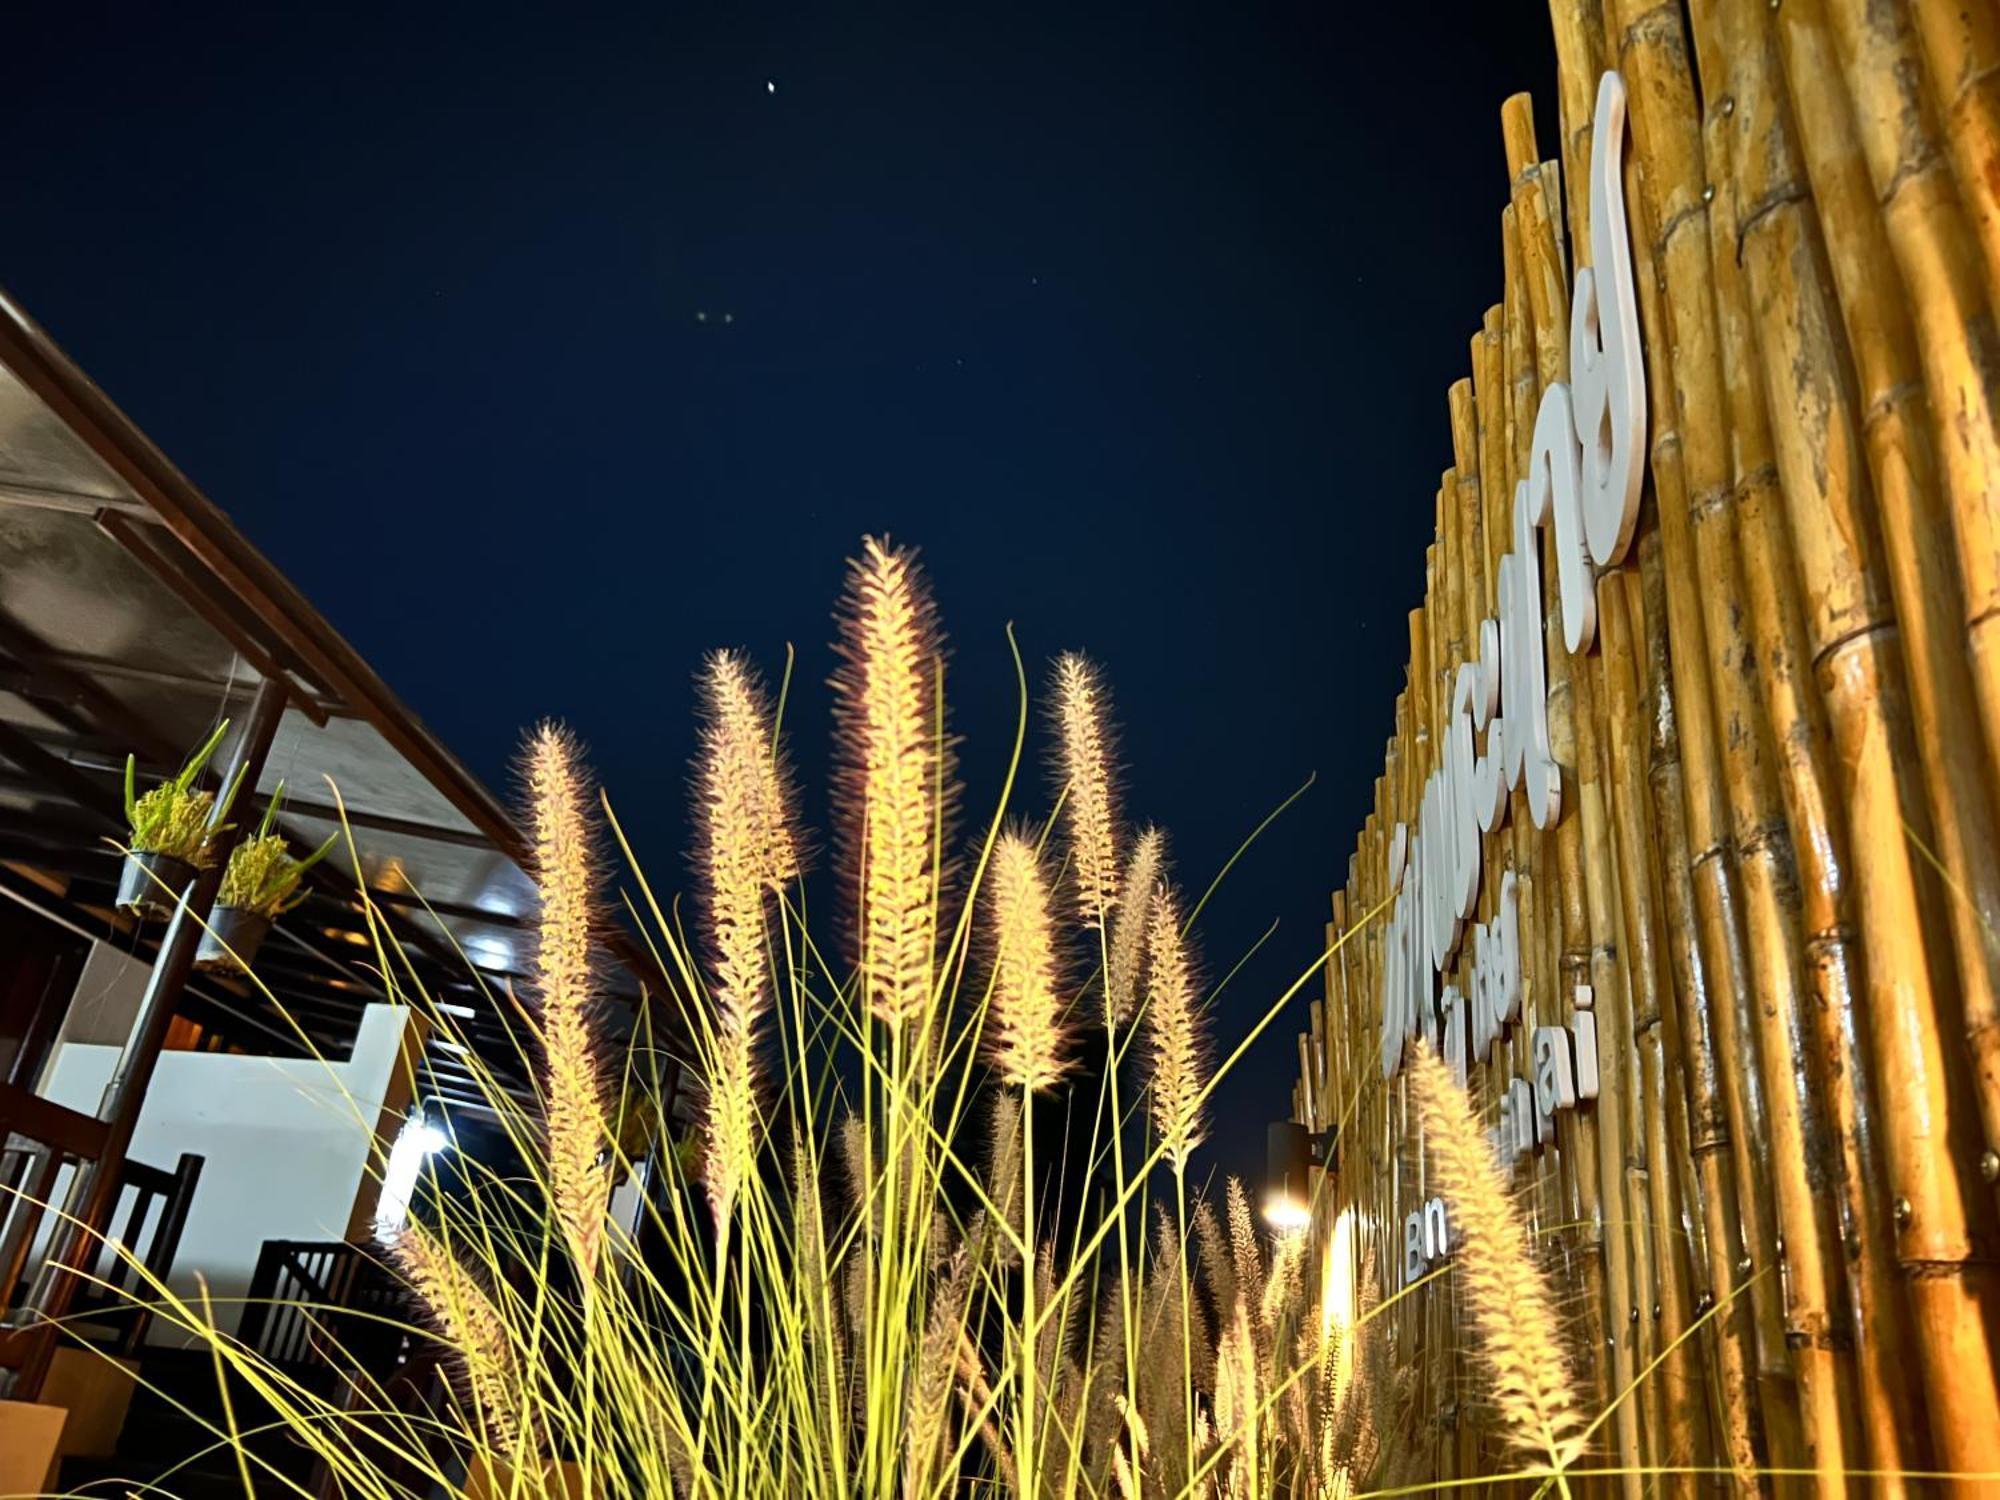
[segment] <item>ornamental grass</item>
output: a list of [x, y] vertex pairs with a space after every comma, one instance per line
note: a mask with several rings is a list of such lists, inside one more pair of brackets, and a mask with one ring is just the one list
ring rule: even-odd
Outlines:
[[[461, 1155], [456, 1193], [418, 1187], [406, 1218], [381, 1225], [382, 1255], [407, 1289], [407, 1364], [397, 1382], [355, 1360], [324, 1325], [340, 1389], [311, 1388], [213, 1325], [205, 1302], [149, 1287], [163, 1320], [208, 1349], [235, 1397], [210, 1429], [251, 1492], [302, 1493], [298, 1449], [344, 1500], [410, 1500], [439, 1493], [772, 1500], [1333, 1497], [1395, 1488], [1427, 1436], [1411, 1432], [1409, 1391], [1390, 1372], [1388, 1298], [1352, 1217], [1268, 1242], [1238, 1181], [1210, 1203], [1192, 1173], [1217, 1082], [1321, 971], [1318, 952], [1224, 1051], [1215, 1044], [1194, 927], [1203, 907], [1172, 884], [1163, 831], [1122, 822], [1107, 677], [1083, 656], [1064, 655], [1050, 672], [1051, 796], [1036, 809], [1019, 773], [1037, 714], [1019, 657], [1019, 721], [1005, 782], [977, 822], [961, 817], [945, 711], [943, 634], [914, 554], [870, 539], [852, 566], [838, 616], [834, 854], [843, 894], [831, 921], [805, 907], [801, 852], [820, 842], [797, 826], [781, 727], [753, 663], [725, 651], [699, 668], [693, 900], [684, 907], [650, 882], [574, 737], [555, 724], [536, 727], [524, 748], [524, 818], [541, 895], [528, 983], [491, 1001], [523, 1022], [530, 1098], [481, 1071], [486, 1101], [524, 1167], [508, 1176]], [[1554, 1352], [1512, 1361], [1499, 1317], [1533, 1303], [1534, 1267], [1513, 1262], [1465, 1282], [1471, 1296], [1509, 1299], [1483, 1322], [1501, 1406], [1547, 1474], [1576, 1456]], [[640, 932], [670, 987], [615, 1049], [603, 1021], [598, 944], [613, 920]], [[481, 1067], [456, 1015], [421, 988], [389, 924], [373, 922], [384, 985]], [[1446, 1190], [1486, 1193], [1477, 1140], [1458, 1133]], [[1513, 1224], [1490, 1203], [1464, 1257], [1509, 1249]], [[682, 1067], [693, 1084], [692, 1134], [675, 1139], [666, 1079]], [[1450, 1081], [1419, 1063], [1425, 1118], [1456, 1121]], [[636, 1210], [612, 1215], [614, 1188], [640, 1180]], [[1049, 1139], [1050, 1103], [1067, 1094], [1066, 1139]], [[434, 1361], [442, 1382], [408, 1378]]]

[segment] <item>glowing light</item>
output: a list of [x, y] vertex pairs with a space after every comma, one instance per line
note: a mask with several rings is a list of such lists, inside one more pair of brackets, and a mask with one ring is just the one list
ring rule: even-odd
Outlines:
[[1323, 1345], [1333, 1329], [1345, 1332], [1354, 1326], [1357, 1313], [1354, 1235], [1354, 1210], [1350, 1207], [1341, 1212], [1336, 1220], [1326, 1251], [1323, 1273], [1321, 1305], [1321, 1335]]
[[1341, 1411], [1351, 1391], [1354, 1371], [1354, 1333], [1358, 1316], [1353, 1208], [1349, 1207], [1338, 1215], [1326, 1248], [1321, 1294], [1320, 1345], [1323, 1360], [1329, 1361], [1329, 1387], [1326, 1393], [1332, 1411]]
[[383, 1173], [381, 1187], [373, 1219], [373, 1228], [378, 1239], [385, 1242], [392, 1239], [408, 1220], [410, 1199], [427, 1158], [449, 1146], [449, 1138], [417, 1109], [407, 1117], [392, 1146]]
[[1301, 1232], [1310, 1227], [1312, 1220], [1311, 1210], [1307, 1205], [1286, 1194], [1274, 1194], [1265, 1201], [1263, 1212], [1266, 1222], [1276, 1233], [1287, 1234]]

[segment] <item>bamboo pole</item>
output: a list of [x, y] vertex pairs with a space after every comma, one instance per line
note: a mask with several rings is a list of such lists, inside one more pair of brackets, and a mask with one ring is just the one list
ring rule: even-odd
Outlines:
[[[1573, 836], [1576, 880], [1562, 882], [1581, 895], [1580, 925], [1565, 927], [1564, 997], [1576, 997], [1579, 984], [1589, 984], [1598, 1020], [1602, 1091], [1589, 1120], [1596, 1140], [1582, 1147], [1595, 1159], [1597, 1202], [1585, 1223], [1591, 1248], [1600, 1262], [1608, 1360], [1603, 1373], [1613, 1394], [1632, 1386], [1639, 1367], [1637, 1334], [1650, 1346], [1650, 1326], [1639, 1319], [1635, 1288], [1649, 1284], [1650, 1262], [1638, 1207], [1628, 1202], [1627, 1170], [1634, 1082], [1631, 1058], [1631, 1018], [1616, 933], [1618, 894], [1610, 847], [1593, 658], [1571, 658], [1564, 647], [1560, 599], [1554, 585], [1553, 536], [1542, 533], [1549, 690], [1548, 716], [1552, 751], [1563, 772], [1564, 807], [1557, 834]], [[1524, 184], [1514, 201], [1535, 340], [1537, 386], [1544, 387], [1567, 376], [1567, 301], [1549, 216], [1534, 207], [1544, 200]], [[1626, 1495], [1638, 1497], [1646, 1454], [1641, 1416], [1645, 1394], [1618, 1404], [1612, 1427]]]
[[[1716, 1432], [1740, 1493], [1769, 1493], [1769, 1482], [1748, 1477], [1769, 1462], [1764, 1445], [1764, 1417], [1757, 1397], [1757, 1297], [1741, 1295], [1753, 1262], [1745, 1250], [1736, 1162], [1751, 1152], [1733, 1134], [1731, 1105], [1718, 1052], [1719, 1022], [1710, 988], [1708, 961], [1696, 932], [1701, 923], [1696, 908], [1674, 687], [1669, 664], [1667, 592], [1657, 523], [1641, 525], [1638, 547], [1643, 588], [1652, 730], [1649, 764], [1655, 832], [1681, 1027], [1678, 1037], [1688, 1098], [1690, 1146], [1707, 1276], [1702, 1309], [1722, 1305], [1709, 1327], [1715, 1377], [1712, 1395]], [[1767, 1327], [1779, 1336], [1775, 1295], [1769, 1293]], [[1789, 1407], [1792, 1389], [1786, 1372], [1777, 1404]]]
[[1564, 166], [1570, 243], [1576, 264], [1590, 263], [1590, 163], [1597, 83], [1607, 65], [1597, 0], [1550, 0], [1549, 7], [1558, 65], [1557, 73], [1561, 156]]
[[[1975, 690], [1987, 749], [1989, 785], [2000, 766], [2000, 428], [2000, 340], [1925, 89], [1922, 67], [1904, 10], [1863, 0], [1835, 0], [1824, 7], [1867, 164], [1915, 328], [1931, 408], [1942, 417], [1935, 427], [1945, 491], [1951, 508]], [[1982, 1102], [1989, 1150], [2000, 1149], [2000, 1101], [1990, 1093]]]
[[[1877, 1095], [1859, 992], [1881, 1001], [1882, 966], [1924, 965], [1891, 947], [1917, 934], [1874, 931], [1885, 911], [1860, 901], [1873, 964], [1864, 966], [1853, 928], [1856, 893], [1875, 888], [1850, 871], [1841, 798], [1835, 786], [1828, 720], [1811, 672], [1823, 643], [1840, 650], [1895, 650], [1895, 626], [1874, 569], [1872, 520], [1858, 476], [1844, 358], [1828, 319], [1814, 227], [1766, 28], [1767, 7], [1725, 0], [1694, 12], [1713, 118], [1722, 121], [1709, 171], [1717, 185], [1711, 242], [1737, 489], [1739, 540], [1747, 565], [1760, 674], [1799, 872], [1822, 1093], [1838, 1157], [1841, 1218], [1847, 1238], [1847, 1307], [1859, 1374], [1857, 1390], [1870, 1467], [1885, 1472], [1928, 1467], [1914, 1357], [1894, 1259]], [[1856, 744], [1855, 717], [1871, 707], [1844, 700], [1832, 703], [1841, 750]], [[1750, 296], [1738, 276], [1738, 211], [1752, 205], [1740, 249]], [[1813, 606], [1810, 628], [1796, 586], [1801, 577]], [[1900, 1493], [1900, 1481], [1882, 1479], [1883, 1493]]]
[[[1650, 480], [1632, 557], [1597, 580], [1600, 649], [1571, 659], [1562, 647], [1553, 573], [1547, 570], [1548, 729], [1564, 778], [1564, 816], [1543, 834], [1513, 794], [1510, 826], [1481, 841], [1481, 920], [1511, 873], [1519, 900], [1524, 1023], [1473, 1077], [1491, 1118], [1496, 1084], [1531, 1070], [1531, 1027], [1566, 1020], [1585, 981], [1598, 1004], [1602, 1090], [1521, 1173], [1530, 1228], [1581, 1315], [1582, 1378], [1600, 1407], [1717, 1298], [1731, 1305], [1621, 1405], [1610, 1434], [1620, 1468], [1664, 1468], [1664, 1489], [1692, 1493], [1691, 1470], [1721, 1456], [1744, 1492], [1789, 1491], [1753, 1469], [1810, 1469], [1830, 1494], [1865, 1460], [1878, 1493], [1900, 1488], [1882, 1471], [1928, 1464], [1927, 1412], [1941, 1463], [1999, 1469], [2000, 1227], [1979, 1172], [2000, 1178], [2000, 629], [2000, 349], [1991, 261], [2000, 18], [1947, 0], [1693, 0], [1707, 110], [1699, 113], [1679, 6], [1659, 0], [1554, 0], [1563, 169], [1539, 160], [1525, 98], [1501, 111], [1511, 190], [1502, 217], [1503, 296], [1470, 341], [1471, 375], [1448, 391], [1453, 465], [1442, 474], [1396, 729], [1327, 932], [1335, 941], [1384, 895], [1391, 832], [1415, 827], [1425, 784], [1444, 751], [1455, 670], [1479, 651], [1543, 389], [1567, 374], [1568, 247], [1591, 265], [1588, 170], [1597, 73], [1613, 58], [1629, 82], [1634, 153], [1625, 171], [1650, 389]], [[1405, 1215], [1424, 1201], [1427, 1171], [1403, 1080], [1383, 1086], [1377, 1062], [1385, 938], [1377, 922], [1332, 957], [1300, 1053], [1300, 1117], [1344, 1126], [1337, 1199], [1355, 1210], [1391, 1284]], [[1405, 1301], [1391, 1318], [1415, 1381], [1409, 1438], [1437, 1482], [1477, 1484], [1496, 1456], [1465, 1389], [1452, 1277]], [[1442, 978], [1464, 990], [1471, 958], [1461, 946]]]
[[[1885, 1196], [1859, 1205], [1858, 1236], [1874, 1245], [1895, 1238], [1918, 1314], [1914, 1331], [1940, 1459], [1953, 1470], [2000, 1467], [2000, 1377], [1994, 1370], [1996, 1271], [1980, 1248], [1993, 1245], [1992, 1204], [1976, 1182], [1970, 1077], [1943, 1035], [1961, 1019], [1937, 887], [1909, 845], [1933, 843], [1903, 678], [1901, 644], [1890, 614], [1872, 511], [1858, 476], [1855, 394], [1838, 384], [1845, 370], [1820, 279], [1816, 223], [1796, 214], [1766, 213], [1745, 243], [1745, 263], [1776, 315], [1763, 320], [1764, 364], [1784, 489], [1815, 607], [1809, 618], [1818, 674], [1829, 704], [1854, 842], [1870, 854], [1858, 868], [1859, 913], [1870, 951], [1870, 1023], [1879, 1065], [1896, 1086], [1886, 1092], [1882, 1128], [1903, 1226], [1895, 1235]], [[1765, 16], [1739, 4], [1723, 11], [1741, 18], [1728, 36], [1740, 119], [1772, 121], [1756, 139], [1742, 193], [1760, 203], [1783, 192], [1796, 199], [1794, 150], [1787, 123], [1771, 100]], [[1809, 4], [1789, 23], [1798, 75], [1817, 106], [1825, 100], [1805, 51], [1818, 33]], [[1875, 1306], [1873, 1329], [1864, 1325], [1864, 1354], [1896, 1341], [1905, 1330], [1900, 1303]], [[1894, 1376], [1905, 1361], [1887, 1354], [1868, 1391], [1884, 1405], [1900, 1393]], [[1922, 1462], [1914, 1441], [1876, 1459], [1876, 1467]], [[1760, 254], [1762, 240], [1789, 230], [1797, 239]], [[1814, 123], [1829, 127], [1839, 119], [1821, 106]]]
[[[1407, 721], [1399, 737], [1404, 747], [1396, 817], [1415, 835], [1423, 785], [1431, 765], [1431, 701], [1435, 672], [1435, 623], [1431, 620], [1429, 603], [1436, 595], [1437, 546], [1433, 542], [1426, 550], [1424, 603], [1409, 615], [1411, 650], [1407, 679]], [[1390, 1122], [1396, 1149], [1408, 1154], [1392, 1208], [1396, 1223], [1425, 1202], [1425, 1173], [1428, 1161], [1408, 1097], [1407, 1071], [1397, 1074]], [[1438, 1358], [1441, 1296], [1435, 1290], [1409, 1304], [1408, 1325], [1419, 1388], [1419, 1409], [1440, 1415], [1442, 1401]], [[1437, 1422], [1426, 1427], [1427, 1478], [1442, 1478], [1444, 1454]]]
[[[1603, 1409], [1616, 1393], [1613, 1330], [1624, 1325], [1623, 1303], [1614, 1306], [1604, 1247], [1598, 1111], [1565, 1111], [1558, 1125], [1558, 1166], [1553, 1185], [1559, 1196], [1548, 1222], [1558, 1227], [1551, 1248], [1577, 1292], [1583, 1377], [1596, 1409]], [[1552, 669], [1549, 679], [1548, 726], [1553, 755], [1563, 769], [1563, 814], [1552, 834], [1542, 838], [1542, 859], [1550, 877], [1542, 884], [1540, 967], [1550, 983], [1537, 989], [1534, 1011], [1524, 1014], [1523, 1031], [1566, 1018], [1578, 986], [1590, 982], [1591, 945], [1583, 877], [1583, 825], [1577, 810], [1574, 737], [1570, 724], [1571, 697]], [[1506, 370], [1512, 408], [1513, 474], [1517, 481], [1527, 473], [1535, 411], [1541, 388], [1537, 331], [1521, 234], [1519, 203], [1511, 203], [1502, 213], [1506, 278]], [[1517, 828], [1532, 826], [1518, 793], [1512, 813]], [[1613, 1431], [1622, 1446], [1629, 1434], [1629, 1422]], [[1560, 654], [1552, 668], [1568, 659]]]
[[1652, 1464], [1666, 1470], [1661, 1487], [1670, 1495], [1695, 1494], [1695, 1468], [1712, 1464], [1702, 1392], [1695, 1366], [1699, 1346], [1678, 1341], [1692, 1323], [1691, 1269], [1675, 1173], [1664, 1032], [1665, 940], [1661, 927], [1646, 782], [1647, 729], [1639, 685], [1637, 636], [1628, 602], [1637, 579], [1623, 566], [1604, 574], [1598, 585], [1601, 662], [1606, 690], [1617, 854], [1623, 908], [1622, 943], [1630, 986], [1632, 1043], [1638, 1069], [1628, 1094], [1645, 1164], [1627, 1190], [1635, 1203], [1642, 1191], [1651, 1233], [1653, 1302], [1640, 1308], [1642, 1325], [1654, 1328], [1651, 1351], [1666, 1350], [1665, 1362], [1647, 1386], [1658, 1394]]
[[[1482, 486], [1491, 595], [1496, 601], [1499, 560], [1511, 547], [1513, 504], [1518, 478], [1515, 403], [1534, 386], [1516, 213], [1510, 200], [1501, 213], [1503, 302], [1487, 311], [1474, 364], [1476, 395], [1480, 413], [1483, 472], [1495, 480]], [[1543, 958], [1548, 930], [1546, 887], [1538, 875], [1541, 839], [1530, 818], [1523, 793], [1511, 793], [1505, 848], [1516, 883], [1517, 917], [1521, 940], [1522, 1023], [1506, 1041], [1500, 1067], [1516, 1077], [1529, 1070], [1532, 1029], [1555, 968]], [[1570, 1164], [1562, 1151], [1542, 1151], [1531, 1159], [1527, 1207], [1531, 1234], [1539, 1248], [1560, 1250], [1560, 1245], [1545, 1242], [1543, 1236], [1566, 1221], [1564, 1175]], [[1586, 1330], [1585, 1339], [1593, 1353], [1602, 1343]]]
[[1971, 0], [1912, 0], [1912, 12], [1925, 60], [1930, 94], [1941, 122], [1959, 195], [1983, 258], [1989, 304], [2000, 316], [2000, 12]]
[[1699, 952], [1712, 991], [1713, 1057], [1726, 1107], [1743, 1253], [1737, 1272], [1748, 1285], [1761, 1418], [1771, 1467], [1797, 1470], [1808, 1461], [1796, 1377], [1787, 1344], [1779, 1266], [1779, 1205], [1774, 1184], [1772, 1105], [1757, 1054], [1758, 1016], [1735, 849], [1730, 842], [1708, 652], [1688, 529], [1684, 454], [1651, 249], [1643, 235], [1634, 235], [1634, 281], [1639, 296], [1648, 372], [1650, 467], [1657, 499], [1657, 545], [1650, 551], [1664, 599], [1654, 616], [1666, 620], [1668, 678], [1655, 689], [1670, 689], [1678, 735], [1678, 776], [1685, 811], [1685, 852]]
[[1717, 716], [1730, 730], [1721, 747], [1733, 838], [1738, 854], [1775, 1158], [1773, 1169], [1784, 1239], [1787, 1329], [1812, 1467], [1823, 1493], [1844, 1493], [1844, 1471], [1861, 1463], [1853, 1352], [1842, 1291], [1840, 1227], [1826, 1185], [1838, 1153], [1808, 1032], [1798, 882], [1771, 766], [1768, 735], [1746, 628], [1748, 605], [1733, 530], [1730, 474], [1702, 160], [1693, 83], [1678, 6], [1649, 7], [1644, 0], [1615, 0], [1618, 63], [1629, 84], [1635, 157], [1646, 187], [1632, 198], [1660, 279], [1665, 325], [1648, 332], [1676, 352], [1671, 365], [1687, 495], [1686, 515], [1662, 517], [1674, 573], [1673, 546], [1683, 527], [1692, 534], [1683, 561], [1696, 569]]
[[1963, 608], [1949, 544], [1950, 524], [1935, 457], [1935, 438], [1911, 318], [1899, 299], [1893, 258], [1871, 187], [1821, 5], [1816, 1], [1782, 10], [1776, 23], [1803, 149], [1858, 378], [1868, 457], [1907, 665], [1908, 687], [1936, 847], [1953, 898], [1948, 904], [1966, 1028], [1988, 1141], [2000, 1138], [2000, 943], [2000, 855], [1996, 855], [1994, 802], [1981, 770], [1972, 676], [1955, 633]]
[[[1450, 578], [1442, 600], [1447, 617], [1438, 662], [1437, 695], [1433, 703], [1433, 769], [1441, 768], [1448, 752], [1453, 691], [1459, 670], [1477, 644], [1477, 600], [1482, 584], [1482, 572], [1466, 566], [1473, 554], [1465, 536], [1469, 487], [1476, 511], [1476, 473], [1470, 487], [1456, 465], [1443, 472], [1440, 483], [1438, 542], [1440, 567]], [[1455, 1277], [1447, 1299], [1452, 1305], [1447, 1328], [1449, 1343], [1443, 1363], [1449, 1373], [1451, 1396], [1447, 1409], [1451, 1446], [1448, 1478], [1471, 1478], [1479, 1474], [1480, 1436], [1477, 1405], [1463, 1398], [1472, 1382], [1462, 1331], [1472, 1325], [1463, 1303], [1463, 1291]], [[1447, 405], [1454, 453], [1473, 450], [1477, 437], [1471, 426], [1470, 381], [1460, 380], [1447, 390]], [[1442, 979], [1462, 996], [1471, 994], [1466, 978], [1470, 945], [1462, 939]]]

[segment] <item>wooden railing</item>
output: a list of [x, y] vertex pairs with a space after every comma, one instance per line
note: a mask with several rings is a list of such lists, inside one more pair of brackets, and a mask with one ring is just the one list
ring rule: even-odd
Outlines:
[[[0, 1321], [0, 1372], [24, 1369], [38, 1343], [51, 1335], [37, 1291], [55, 1247], [72, 1242], [59, 1209], [77, 1171], [101, 1157], [109, 1132], [108, 1124], [10, 1084], [0, 1083]], [[129, 1356], [142, 1345], [152, 1317], [152, 1280], [164, 1280], [172, 1267], [205, 1158], [185, 1152], [171, 1171], [128, 1158], [117, 1166], [113, 1221], [102, 1237], [84, 1241], [77, 1253], [81, 1278], [63, 1320], [77, 1335]]]
[[264, 1243], [247, 1295], [237, 1338], [262, 1358], [309, 1383], [328, 1371], [356, 1367], [379, 1379], [385, 1377], [402, 1352], [405, 1303], [400, 1282], [366, 1247], [345, 1241], [270, 1240]]
[[[105, 1122], [46, 1100], [15, 1084], [0, 1082], [0, 1314], [19, 1304], [24, 1283], [30, 1277], [33, 1252], [51, 1238], [42, 1232], [58, 1189], [79, 1166], [99, 1159], [110, 1130]], [[18, 1341], [0, 1335], [0, 1370], [17, 1367], [9, 1352]]]
[[183, 1152], [173, 1172], [128, 1158], [120, 1165], [117, 1208], [110, 1237], [86, 1249], [85, 1279], [74, 1296], [66, 1318], [93, 1342], [105, 1343], [123, 1356], [135, 1356], [145, 1340], [158, 1298], [157, 1285], [164, 1283], [172, 1267], [206, 1158]]

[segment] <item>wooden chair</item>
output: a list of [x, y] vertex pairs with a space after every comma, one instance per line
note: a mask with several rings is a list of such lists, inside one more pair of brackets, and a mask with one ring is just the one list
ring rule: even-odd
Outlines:
[[184, 1152], [171, 1172], [128, 1158], [120, 1165], [118, 1207], [112, 1223], [124, 1226], [112, 1236], [125, 1253], [106, 1242], [95, 1246], [86, 1270], [96, 1280], [80, 1285], [72, 1301], [66, 1325], [74, 1335], [125, 1357], [137, 1357], [151, 1323], [158, 1296], [154, 1286], [164, 1283], [172, 1270], [205, 1157]]
[[22, 1374], [39, 1369], [51, 1332], [34, 1313], [31, 1296], [50, 1246], [69, 1240], [60, 1216], [52, 1214], [61, 1190], [79, 1168], [102, 1156], [110, 1129], [105, 1122], [46, 1100], [17, 1084], [0, 1082], [0, 1378], [7, 1386], [0, 1393], [31, 1399], [34, 1391], [13, 1389]]

